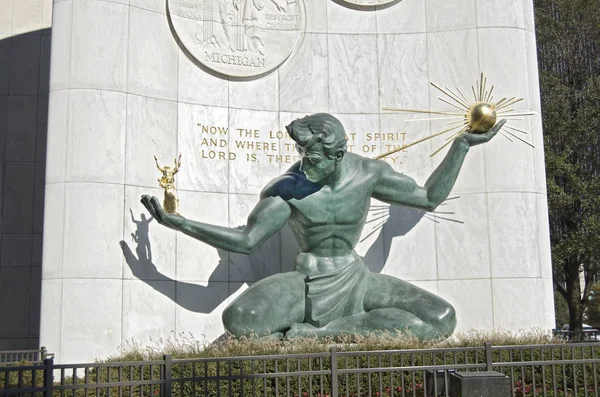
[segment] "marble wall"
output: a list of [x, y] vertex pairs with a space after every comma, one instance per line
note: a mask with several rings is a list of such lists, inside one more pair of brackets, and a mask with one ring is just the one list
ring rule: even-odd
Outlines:
[[0, 320], [0, 350], [35, 349], [39, 348], [39, 332], [44, 192], [45, 158], [47, 123], [51, 12], [52, 0], [0, 0], [0, 206], [1, 210], [0, 218]]
[[[406, 279], [449, 300], [458, 310], [458, 330], [551, 328], [554, 324], [549, 241], [538, 80], [531, 0], [403, 0], [382, 8], [351, 8], [330, 0], [306, 0], [307, 28], [298, 51], [271, 73], [259, 78], [226, 78], [199, 66], [178, 43], [168, 22], [165, 0], [54, 0], [44, 235], [41, 340], [62, 362], [87, 361], [113, 354], [119, 346], [133, 341], [145, 344], [162, 337], [190, 335], [199, 340], [213, 340], [222, 333], [221, 311], [250, 284], [266, 276], [292, 269], [296, 246], [289, 229], [283, 229], [250, 256], [225, 253], [160, 226], [146, 214], [138, 199], [143, 192], [161, 197], [153, 155], [166, 164], [181, 152], [183, 165], [176, 178], [182, 214], [193, 219], [231, 227], [242, 227], [264, 184], [291, 166], [294, 154], [288, 140], [277, 136], [292, 119], [316, 112], [331, 112], [344, 123], [354, 151], [370, 157], [444, 128], [446, 121], [406, 121], [424, 117], [381, 111], [385, 106], [451, 111], [428, 81], [468, 89], [484, 70], [498, 98], [508, 95], [526, 98], [516, 108], [536, 113], [511, 125], [530, 132], [524, 136], [535, 148], [498, 136], [491, 143], [472, 149], [450, 199], [432, 214], [387, 206], [374, 200], [358, 251], [372, 270]], [[443, 138], [419, 145], [386, 159], [396, 169], [423, 183], [444, 155], [428, 156], [444, 142]]]

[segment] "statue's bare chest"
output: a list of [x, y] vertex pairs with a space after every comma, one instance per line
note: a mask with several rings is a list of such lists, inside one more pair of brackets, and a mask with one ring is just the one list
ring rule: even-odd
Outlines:
[[309, 227], [327, 224], [328, 225], [362, 225], [369, 207], [371, 189], [362, 190], [356, 186], [349, 186], [343, 189], [333, 191], [326, 186], [317, 192], [298, 200], [296, 199], [290, 201], [289, 203], [293, 211], [292, 217], [296, 220]]

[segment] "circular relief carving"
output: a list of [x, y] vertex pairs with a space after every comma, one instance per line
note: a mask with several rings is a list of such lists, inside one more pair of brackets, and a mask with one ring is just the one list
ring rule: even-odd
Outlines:
[[215, 71], [229, 76], [246, 77], [261, 75], [274, 69], [287, 59], [300, 43], [305, 29], [305, 9], [302, 0], [168, 0], [168, 13], [175, 31], [182, 44], [200, 63]]
[[398, 2], [398, 0], [341, 0], [342, 3], [344, 3], [361, 6], [364, 7], [379, 6], [388, 4], [396, 2]]

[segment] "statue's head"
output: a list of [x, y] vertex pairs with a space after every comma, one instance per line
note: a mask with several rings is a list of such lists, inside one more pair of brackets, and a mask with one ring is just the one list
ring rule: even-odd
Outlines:
[[343, 126], [338, 119], [328, 114], [322, 113], [318, 113], [294, 121], [286, 127], [288, 133], [295, 142], [301, 157], [301, 169], [305, 174], [308, 180], [312, 182], [318, 182], [328, 177], [334, 172], [341, 162], [347, 150], [347, 137]]

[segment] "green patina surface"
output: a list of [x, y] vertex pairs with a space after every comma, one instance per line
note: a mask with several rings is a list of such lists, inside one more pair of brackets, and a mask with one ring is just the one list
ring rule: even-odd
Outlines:
[[470, 147], [489, 141], [503, 125], [503, 120], [485, 134], [465, 134], [454, 141], [444, 159], [422, 187], [417, 185], [413, 179], [395, 171], [387, 163], [346, 152], [346, 132], [339, 120], [328, 114], [316, 114], [293, 121], [286, 129], [297, 145], [302, 160], [263, 189], [258, 203], [249, 216], [246, 226], [242, 230], [203, 223], [165, 212], [157, 198], [144, 195], [141, 201], [158, 222], [219, 249], [248, 254], [288, 223], [299, 244], [295, 271], [270, 276], [252, 285], [225, 309], [223, 316], [224, 327], [235, 336], [254, 334], [259, 337], [284, 337], [290, 339], [309, 336], [365, 335], [374, 332], [409, 332], [425, 340], [452, 334], [456, 324], [455, 309], [441, 298], [409, 283], [394, 277], [370, 272], [354, 251], [365, 223], [371, 197], [390, 204], [432, 211], [448, 197]]

